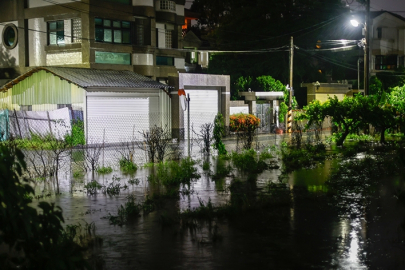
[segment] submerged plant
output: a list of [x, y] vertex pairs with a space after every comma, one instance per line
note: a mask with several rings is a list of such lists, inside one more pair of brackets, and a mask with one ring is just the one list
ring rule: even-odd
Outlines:
[[110, 167], [101, 167], [97, 169], [97, 172], [100, 174], [108, 174], [112, 172], [114, 170]]
[[260, 173], [267, 169], [268, 167], [267, 163], [261, 158], [266, 158], [267, 160], [267, 155], [259, 156], [258, 155], [255, 150], [251, 149], [247, 150], [244, 150], [242, 153], [232, 152], [231, 158], [233, 163], [236, 168], [243, 172], [252, 173]]
[[84, 184], [84, 189], [86, 189], [88, 194], [92, 195], [96, 194], [98, 190], [102, 188], [102, 185], [97, 182], [98, 181], [93, 180], [91, 181], [85, 185]]
[[123, 157], [122, 157], [119, 162], [119, 165], [121, 169], [124, 173], [133, 173], [137, 171], [138, 167], [136, 164], [129, 160]]

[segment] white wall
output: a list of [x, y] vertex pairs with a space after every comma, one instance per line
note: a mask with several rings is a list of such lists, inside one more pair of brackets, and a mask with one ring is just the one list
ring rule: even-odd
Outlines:
[[177, 69], [185, 69], [185, 59], [183, 58], [174, 58], [174, 64]]
[[76, 64], [82, 64], [82, 52], [61, 52], [59, 53], [47, 53], [46, 56], [46, 65], [49, 66], [69, 65]]
[[[16, 46], [12, 49], [10, 49], [6, 48], [3, 44], [3, 35], [0, 39], [0, 47], [1, 45], [0, 54], [0, 67], [13, 67], [18, 66], [19, 60], [19, 56], [18, 52], [20, 43], [20, 41], [16, 41], [18, 42]], [[17, 31], [23, 31], [23, 29], [19, 29], [18, 26], [18, 22], [16, 21], [13, 21], [9, 22], [5, 22], [0, 24], [0, 34], [2, 34], [5, 26], [8, 24], [13, 24], [17, 27]]]
[[39, 7], [48, 6], [58, 4], [69, 3], [81, 1], [82, 0], [54, 0], [50, 1], [40, 0], [28, 0], [28, 8], [32, 8]]
[[29, 48], [29, 66], [42, 66], [46, 65], [46, 56], [45, 47], [47, 44], [47, 25], [43, 18], [37, 18], [28, 20], [29, 34], [28, 32], [29, 40], [28, 44]]
[[133, 7], [134, 6], [149, 6], [153, 7], [153, 0], [132, 0]]
[[132, 64], [135, 65], [146, 65], [153, 66], [153, 58], [154, 60], [153, 54], [145, 54], [139, 53], [135, 53], [133, 54], [132, 55]]

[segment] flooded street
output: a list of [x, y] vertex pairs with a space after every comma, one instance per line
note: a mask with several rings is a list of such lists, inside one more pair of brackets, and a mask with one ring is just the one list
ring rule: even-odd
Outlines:
[[[337, 198], [327, 193], [325, 182], [338, 162], [332, 159], [312, 169], [304, 169], [293, 172], [280, 181], [281, 169], [269, 169], [252, 178], [234, 171], [233, 175], [217, 179], [202, 169], [202, 161], [196, 166], [202, 177], [193, 182], [188, 190], [181, 186], [179, 196], [166, 199], [161, 207], [122, 226], [112, 225], [106, 217], [110, 214], [116, 215], [118, 207], [125, 204], [128, 195], [133, 194], [139, 203], [154, 195], [155, 187], [147, 180], [151, 168], [141, 168], [133, 175], [124, 175], [116, 167], [112, 173], [104, 175], [95, 175], [95, 180], [106, 187], [112, 180], [114, 175], [120, 179], [121, 187], [127, 185], [117, 196], [110, 196], [100, 192], [94, 195], [87, 194], [83, 185], [91, 179], [91, 173], [78, 179], [66, 174], [60, 182], [60, 196], [43, 197], [46, 201], [53, 202], [62, 207], [66, 224], [95, 223], [96, 233], [103, 241], [94, 251], [102, 262], [93, 265], [100, 269], [318, 269], [405, 269], [405, 258], [403, 221], [405, 216], [404, 204], [398, 201], [398, 191], [405, 188], [403, 176], [386, 177], [374, 196], [366, 199], [352, 193]], [[198, 220], [191, 226], [185, 226], [172, 218], [177, 212], [199, 207], [201, 200], [206, 203], [210, 200], [215, 207], [227, 204], [234, 196], [228, 187], [238, 178], [244, 190], [250, 190], [249, 194], [258, 198], [264, 194], [272, 199], [271, 206], [228, 219]], [[212, 158], [210, 171], [215, 172], [217, 159]], [[39, 183], [36, 188], [38, 194], [42, 192], [43, 188]]]

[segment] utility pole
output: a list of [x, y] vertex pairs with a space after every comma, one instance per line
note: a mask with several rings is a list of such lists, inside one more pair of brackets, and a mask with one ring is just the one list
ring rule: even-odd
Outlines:
[[291, 35], [290, 48], [289, 62], [290, 66], [290, 80], [289, 99], [289, 103], [287, 119], [287, 133], [291, 133], [292, 131], [292, 101], [293, 81], [293, 59], [294, 49], [293, 38]]
[[370, 48], [369, 35], [370, 19], [370, 0], [365, 0], [367, 1], [366, 5], [365, 20], [364, 29], [365, 33], [365, 37], [364, 58], [364, 94], [367, 95], [369, 94], [369, 63], [370, 53], [369, 55]]

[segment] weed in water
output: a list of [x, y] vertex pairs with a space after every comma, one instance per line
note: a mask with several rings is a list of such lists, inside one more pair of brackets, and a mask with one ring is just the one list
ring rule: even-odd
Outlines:
[[211, 165], [209, 161], [204, 161], [202, 167], [204, 171], [206, 171], [210, 170], [210, 165]]
[[138, 168], [138, 166], [134, 163], [127, 159], [123, 157], [122, 157], [119, 162], [119, 165], [121, 169], [124, 173], [135, 173]]
[[[242, 153], [232, 152], [232, 161], [236, 168], [243, 172], [250, 173], [260, 173], [267, 169], [268, 165], [263, 161], [253, 149], [248, 149], [250, 150], [244, 150]], [[265, 158], [268, 155], [264, 155]]]
[[139, 178], [136, 178], [128, 180], [128, 184], [133, 185], [139, 185], [140, 181]]
[[102, 188], [102, 185], [97, 182], [98, 181], [92, 180], [91, 182], [87, 183], [84, 187], [84, 189], [86, 189], [88, 194], [89, 194], [93, 195], [97, 193], [97, 189], [98, 190]]
[[106, 187], [104, 186], [102, 190], [103, 193], [108, 195], [113, 196], [120, 194], [121, 187], [119, 182], [120, 180], [120, 178], [115, 175], [114, 175], [112, 179], [112, 182]]
[[97, 169], [97, 172], [100, 174], [108, 174], [112, 172], [114, 170], [110, 167], [101, 167]]
[[84, 175], [82, 171], [74, 171], [73, 174], [73, 178], [80, 178], [84, 177]]
[[216, 180], [221, 179], [227, 176], [231, 173], [232, 169], [232, 167], [228, 164], [227, 157], [223, 155], [219, 156], [218, 156], [216, 160], [216, 168], [215, 173], [212, 177], [212, 179], [216, 181]]
[[142, 205], [138, 203], [136, 203], [136, 199], [135, 195], [131, 195], [127, 197], [127, 201], [124, 205], [120, 205], [118, 208], [117, 215], [111, 215], [111, 213], [107, 214], [109, 215], [105, 217], [104, 218], [108, 219], [111, 225], [115, 225], [122, 226], [128, 222], [129, 221], [135, 218], [140, 216], [140, 213], [142, 209]]

